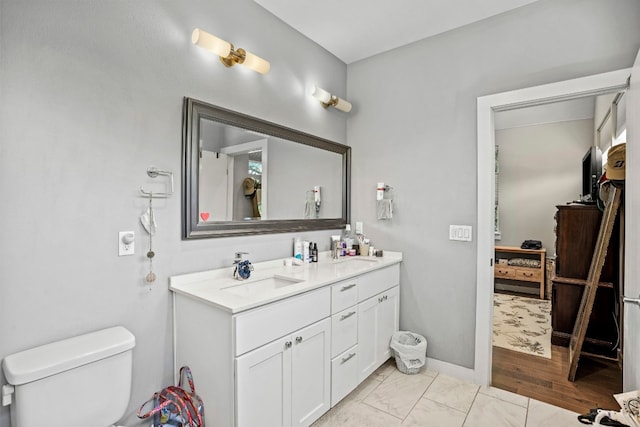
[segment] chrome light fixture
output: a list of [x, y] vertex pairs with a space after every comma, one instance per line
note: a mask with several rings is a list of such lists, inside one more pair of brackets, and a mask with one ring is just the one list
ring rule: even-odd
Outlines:
[[352, 104], [345, 100], [336, 96], [331, 94], [325, 90], [317, 86], [313, 86], [312, 94], [316, 99], [320, 101], [325, 108], [332, 106], [344, 112], [349, 112], [352, 108]]
[[236, 64], [241, 64], [249, 68], [262, 74], [268, 73], [270, 69], [270, 63], [254, 54], [241, 48], [235, 49], [232, 44], [200, 29], [196, 28], [192, 34], [192, 43], [200, 47], [210, 51], [219, 56], [222, 63], [227, 67], [231, 67]]

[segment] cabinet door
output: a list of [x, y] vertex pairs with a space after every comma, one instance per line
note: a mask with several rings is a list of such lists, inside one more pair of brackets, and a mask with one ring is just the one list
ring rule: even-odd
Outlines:
[[377, 339], [377, 347], [376, 349], [378, 362], [379, 364], [385, 361], [391, 356], [390, 341], [394, 332], [398, 331], [399, 327], [399, 287], [396, 286], [381, 295], [382, 301], [379, 307], [379, 311], [378, 320], [379, 324], [377, 330], [378, 334]]
[[[291, 393], [293, 426], [308, 426], [323, 414], [330, 409], [330, 372], [331, 320], [328, 318], [293, 333], [293, 348], [291, 366], [291, 373], [292, 386]], [[258, 423], [253, 426], [263, 425]]]
[[381, 302], [376, 295], [364, 301], [358, 305], [358, 342], [359, 356], [358, 360], [359, 370], [358, 381], [360, 382], [367, 378], [377, 367], [377, 350], [378, 346], [376, 341], [378, 325], [379, 307]]
[[363, 381], [391, 356], [390, 340], [394, 332], [398, 330], [399, 324], [399, 286], [394, 287], [359, 304], [358, 331], [359, 365], [359, 381]]
[[272, 427], [291, 426], [291, 369], [292, 347], [291, 337], [289, 336], [263, 346], [240, 357], [236, 358], [236, 418], [238, 427], [253, 427], [257, 426]]

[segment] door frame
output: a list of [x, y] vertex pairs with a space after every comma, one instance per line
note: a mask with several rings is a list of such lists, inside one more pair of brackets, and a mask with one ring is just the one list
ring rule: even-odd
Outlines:
[[492, 349], [493, 284], [494, 276], [493, 271], [494, 245], [495, 163], [495, 135], [494, 114], [498, 112], [613, 92], [626, 88], [631, 69], [629, 68], [590, 76], [490, 95], [477, 98], [477, 241], [476, 326], [474, 374], [476, 383], [483, 385], [491, 385]]

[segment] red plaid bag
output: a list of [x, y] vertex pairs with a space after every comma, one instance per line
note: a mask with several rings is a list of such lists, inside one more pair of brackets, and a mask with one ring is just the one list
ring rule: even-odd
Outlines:
[[[205, 427], [204, 418], [204, 408], [202, 400], [196, 393], [192, 374], [189, 368], [185, 366], [180, 369], [180, 376], [178, 386], [168, 386], [157, 392], [138, 409], [137, 416], [142, 419], [153, 417], [153, 427]], [[145, 412], [145, 410], [150, 404], [154, 405], [150, 409]], [[188, 385], [188, 389], [184, 386], [185, 380]]]

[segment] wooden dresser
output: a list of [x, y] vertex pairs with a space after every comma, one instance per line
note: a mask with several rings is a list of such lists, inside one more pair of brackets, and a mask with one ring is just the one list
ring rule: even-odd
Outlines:
[[[557, 206], [556, 219], [556, 276], [552, 280], [552, 344], [567, 346], [570, 340], [589, 270], [599, 230], [602, 213], [595, 205], [572, 204]], [[617, 359], [616, 344], [618, 340], [619, 313], [616, 307], [619, 285], [619, 256], [620, 238], [619, 225], [616, 223], [609, 246], [586, 336], [583, 351]]]
[[[537, 288], [540, 299], [544, 299], [545, 269], [545, 259], [546, 251], [544, 248], [539, 250], [523, 249], [517, 247], [499, 246], [495, 246], [495, 255], [494, 276], [496, 280], [502, 281], [506, 280], [510, 281], [514, 284], [534, 284]], [[509, 261], [515, 258], [521, 258], [534, 260], [539, 262], [539, 266], [515, 265], [510, 265]]]

